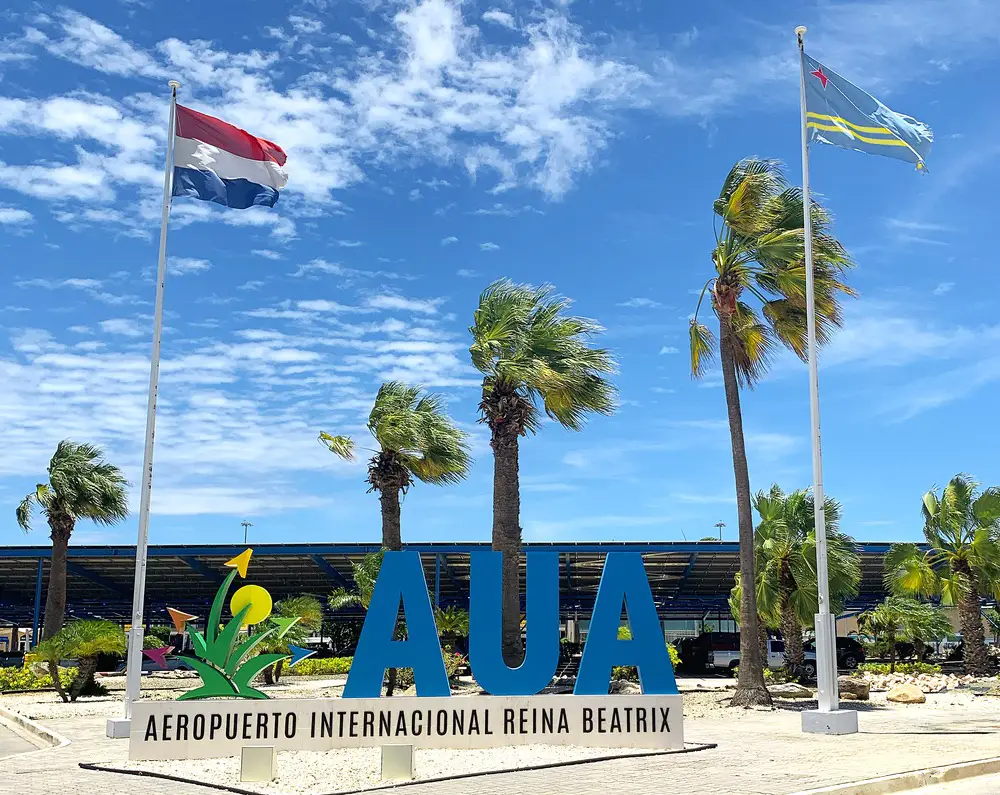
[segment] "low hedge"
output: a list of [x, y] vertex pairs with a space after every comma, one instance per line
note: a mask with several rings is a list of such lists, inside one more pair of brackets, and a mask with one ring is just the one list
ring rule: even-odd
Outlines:
[[306, 658], [293, 667], [286, 667], [282, 672], [283, 677], [293, 676], [336, 675], [346, 675], [349, 671], [354, 657], [333, 657], [320, 659]]
[[[53, 687], [52, 677], [47, 673], [40, 675], [28, 667], [1, 667], [0, 672], [0, 691], [40, 690]], [[64, 687], [68, 687], [76, 676], [77, 668], [59, 668], [60, 679]]]
[[[899, 662], [895, 664], [895, 673], [908, 675], [925, 674], [938, 674], [942, 672], [942, 667], [936, 664], [917, 662]], [[858, 666], [858, 671], [880, 675], [890, 674], [890, 665], [887, 663], [863, 663]]]

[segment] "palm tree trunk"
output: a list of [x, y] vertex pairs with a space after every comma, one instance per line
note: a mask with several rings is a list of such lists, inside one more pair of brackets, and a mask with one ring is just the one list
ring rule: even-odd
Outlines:
[[274, 670], [274, 682], [277, 684], [279, 681], [283, 670], [284, 664], [284, 660], [280, 660], [275, 663]]
[[958, 600], [959, 615], [964, 645], [964, 659], [966, 674], [987, 675], [990, 668], [988, 655], [985, 643], [985, 634], [982, 623], [979, 594], [971, 570], [963, 570], [956, 566], [956, 571], [965, 575], [969, 584], [968, 591]]
[[798, 676], [804, 663], [804, 652], [802, 638], [802, 627], [791, 601], [791, 596], [794, 585], [794, 579], [791, 573], [790, 566], [786, 558], [782, 563], [780, 588], [781, 612], [781, 628], [785, 646], [785, 655], [786, 667], [791, 674]]
[[741, 590], [740, 653], [739, 678], [731, 703], [735, 706], [769, 706], [772, 702], [764, 682], [762, 660], [758, 643], [758, 616], [755, 585], [754, 536], [751, 505], [751, 493], [742, 422], [739, 391], [729, 323], [729, 319], [723, 315], [720, 319], [720, 355], [731, 436], [738, 515], [741, 582], [745, 584]]
[[380, 490], [380, 494], [382, 525], [382, 547], [387, 550], [397, 551], [402, 549], [399, 488], [386, 486], [384, 490]]
[[520, 579], [521, 530], [519, 522], [520, 499], [519, 494], [519, 448], [517, 431], [503, 425], [493, 429], [491, 444], [494, 452], [494, 483], [492, 548], [503, 553], [502, 564], [502, 653], [507, 666], [518, 667], [523, 661], [523, 650], [521, 636]]
[[[395, 486], [386, 486], [380, 490], [381, 513], [382, 519], [382, 545], [385, 550], [398, 551], [402, 549], [401, 534], [401, 511], [399, 495], [399, 488]], [[385, 686], [385, 696], [391, 697], [396, 689], [397, 671], [394, 667], [387, 670]]]
[[69, 700], [74, 703], [79, 696], [92, 680], [97, 668], [97, 657], [79, 657], [78, 664], [77, 674], [72, 683], [69, 692]]
[[49, 673], [55, 688], [61, 699], [64, 703], [68, 703], [70, 699], [65, 690], [60, 679], [58, 666], [56, 662], [49, 661], [47, 665]]
[[768, 658], [768, 629], [765, 621], [762, 616], [758, 613], [758, 645], [763, 663], [766, 666]]
[[63, 627], [66, 605], [68, 544], [74, 525], [72, 517], [59, 513], [49, 515], [50, 536], [52, 543], [52, 552], [42, 634], [42, 640], [46, 640], [54, 636]]
[[890, 632], [889, 635], [890, 674], [895, 673], [896, 651], [896, 636], [894, 632]]

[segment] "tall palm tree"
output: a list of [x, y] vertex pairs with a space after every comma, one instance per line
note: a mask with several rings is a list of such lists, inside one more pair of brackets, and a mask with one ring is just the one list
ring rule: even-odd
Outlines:
[[29, 531], [33, 507], [38, 506], [48, 522], [53, 547], [42, 634], [43, 640], [54, 636], [63, 626], [66, 603], [68, 544], [78, 518], [86, 518], [102, 525], [114, 525], [124, 520], [128, 514], [127, 499], [127, 481], [119, 469], [104, 460], [104, 453], [97, 446], [64, 440], [58, 444], [48, 467], [49, 482], [37, 484], [36, 489], [25, 497], [16, 510], [16, 521], [25, 532]]
[[489, 425], [494, 459], [494, 478], [492, 548], [502, 552], [502, 649], [507, 665], [520, 665], [522, 658], [519, 577], [521, 543], [519, 477], [519, 438], [537, 431], [541, 424], [540, 410], [566, 428], [580, 431], [589, 413], [608, 415], [614, 412], [616, 389], [605, 377], [615, 371], [614, 359], [606, 349], [591, 347], [590, 340], [604, 329], [592, 320], [566, 314], [570, 301], [554, 294], [552, 286], [518, 285], [505, 279], [494, 282], [482, 293], [470, 332], [473, 339], [470, 352], [473, 364], [484, 376], [479, 420]]
[[929, 547], [924, 553], [913, 544], [897, 544], [890, 549], [885, 562], [885, 582], [888, 589], [899, 595], [939, 596], [945, 605], [957, 605], [964, 645], [966, 672], [982, 675], [989, 672], [989, 659], [985, 644], [980, 601], [982, 594], [1000, 598], [1000, 487], [990, 487], [977, 495], [977, 485], [968, 475], [960, 474], [952, 478], [939, 496], [936, 490], [930, 490], [923, 496], [922, 511], [924, 522], [923, 534]]
[[[400, 494], [405, 495], [415, 477], [424, 482], [435, 484], [457, 483], [467, 476], [470, 466], [467, 434], [456, 427], [451, 419], [444, 413], [441, 397], [397, 381], [382, 383], [369, 416], [368, 428], [379, 446], [370, 460], [367, 480], [370, 490], [379, 492], [382, 516], [382, 547], [388, 550], [402, 549], [400, 518]], [[334, 454], [349, 460], [354, 458], [355, 442], [348, 436], [333, 436], [322, 431], [318, 439]]]
[[[801, 669], [804, 662], [802, 626], [812, 626], [819, 607], [813, 498], [807, 490], [797, 490], [787, 495], [775, 483], [768, 492], [758, 492], [753, 504], [761, 519], [755, 531], [755, 558], [758, 611], [781, 629], [785, 644], [785, 662], [793, 672]], [[829, 586], [832, 612], [837, 613], [846, 599], [856, 595], [861, 577], [860, 560], [852, 539], [839, 531], [841, 505], [828, 496], [825, 500]]]
[[[700, 379], [718, 346], [730, 427], [737, 501], [742, 582], [755, 582], [751, 495], [740, 402], [740, 387], [753, 387], [766, 373], [777, 346], [782, 343], [804, 360], [807, 356], [803, 210], [802, 191], [788, 185], [776, 160], [746, 159], [733, 166], [713, 207], [718, 225], [715, 230], [716, 242], [711, 254], [714, 274], [705, 282], [690, 328], [691, 374]], [[826, 342], [833, 327], [842, 323], [837, 294], [851, 292], [840, 280], [842, 272], [852, 264], [847, 252], [829, 232], [829, 214], [815, 201], [811, 209], [818, 342]], [[757, 612], [755, 588], [742, 591], [741, 620], [741, 664], [733, 704], [746, 706], [770, 704], [763, 677], [764, 662], [757, 646]], [[706, 293], [719, 323], [718, 339], [697, 317]]]

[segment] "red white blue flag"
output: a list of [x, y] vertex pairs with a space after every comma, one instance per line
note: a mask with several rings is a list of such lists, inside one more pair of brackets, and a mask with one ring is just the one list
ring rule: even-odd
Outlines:
[[174, 145], [174, 161], [173, 196], [189, 196], [238, 209], [261, 205], [273, 207], [278, 200], [279, 192], [287, 183], [287, 175], [282, 168], [286, 161], [286, 153], [277, 144], [249, 133], [224, 121], [179, 105], [176, 109], [176, 125]]

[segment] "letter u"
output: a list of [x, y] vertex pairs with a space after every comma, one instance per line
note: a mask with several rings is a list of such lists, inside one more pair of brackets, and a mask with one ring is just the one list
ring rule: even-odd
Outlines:
[[501, 551], [472, 552], [470, 576], [470, 661], [476, 681], [488, 692], [495, 695], [533, 695], [545, 688], [554, 676], [559, 660], [559, 563], [558, 552], [527, 552], [526, 611], [526, 644], [524, 662], [517, 668], [508, 667], [502, 657], [502, 612]]

